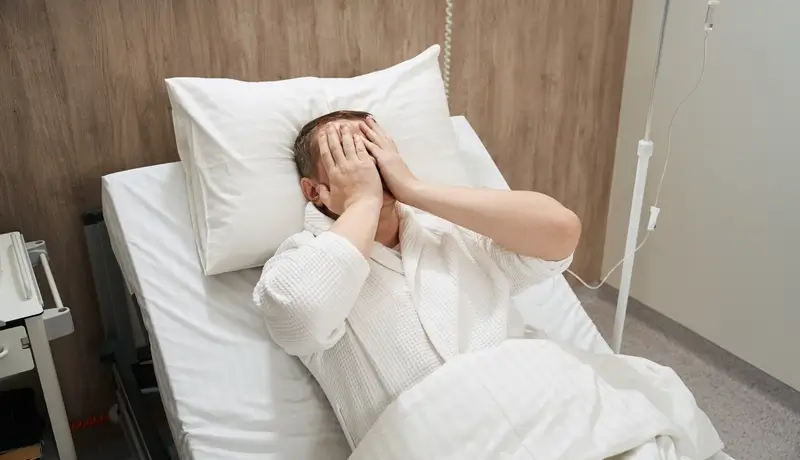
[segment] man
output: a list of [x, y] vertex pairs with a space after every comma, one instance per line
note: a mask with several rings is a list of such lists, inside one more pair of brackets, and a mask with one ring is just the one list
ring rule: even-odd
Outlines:
[[266, 264], [253, 296], [263, 310], [268, 328], [274, 340], [290, 354], [299, 356], [323, 388], [352, 447], [356, 446], [383, 411], [396, 397], [428, 376], [454, 356], [498, 345], [505, 340], [511, 296], [532, 284], [560, 273], [567, 267], [580, 236], [579, 218], [552, 198], [536, 192], [457, 188], [424, 183], [416, 178], [401, 158], [392, 139], [368, 113], [342, 110], [313, 120], [302, 129], [295, 143], [295, 158], [301, 177], [301, 187], [309, 202], [305, 218], [305, 231], [289, 238]]

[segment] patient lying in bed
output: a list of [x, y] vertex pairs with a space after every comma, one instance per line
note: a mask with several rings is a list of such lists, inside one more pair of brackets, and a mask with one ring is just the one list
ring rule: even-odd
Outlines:
[[[436, 373], [449, 361], [463, 364], [462, 357], [504, 349], [513, 294], [566, 270], [581, 233], [578, 217], [553, 199], [537, 192], [457, 188], [424, 183], [416, 178], [399, 155], [392, 139], [368, 113], [344, 111], [325, 115], [306, 124], [295, 141], [295, 157], [303, 191], [309, 202], [305, 214], [305, 230], [289, 238], [266, 264], [253, 296], [263, 310], [270, 335], [285, 351], [300, 358], [324, 390], [352, 448], [357, 447], [393, 401], [422, 382], [435, 373], [440, 383], [455, 371]], [[495, 363], [519, 354], [503, 352], [506, 358], [491, 358]], [[397, 458], [414, 458], [405, 451]], [[547, 349], [546, 357], [559, 352]], [[431, 451], [419, 455], [430, 458]], [[367, 459], [377, 454], [366, 452]]]
[[[498, 345], [505, 339], [510, 298], [514, 292], [565, 270], [581, 233], [577, 216], [554, 200], [539, 193], [444, 187], [418, 182], [398, 154], [393, 141], [367, 113], [337, 111], [306, 124], [294, 144], [302, 189], [310, 202], [306, 210], [305, 231], [288, 239], [264, 268], [255, 292], [255, 301], [263, 307], [271, 335], [288, 353], [299, 356], [317, 379], [329, 399], [352, 445], [356, 445], [390, 402], [457, 354]], [[468, 306], [474, 317], [458, 318], [458, 308]], [[423, 210], [434, 216], [418, 216], [410, 207]]]

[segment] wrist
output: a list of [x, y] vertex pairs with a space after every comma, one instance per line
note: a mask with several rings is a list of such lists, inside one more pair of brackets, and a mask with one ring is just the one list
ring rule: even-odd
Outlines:
[[363, 196], [355, 198], [350, 202], [345, 205], [345, 210], [350, 210], [351, 208], [367, 210], [374, 210], [378, 211], [382, 206], [382, 196], [377, 197], [367, 196]]
[[423, 182], [417, 179], [414, 179], [404, 184], [398, 191], [399, 193], [394, 196], [399, 201], [410, 206], [417, 207], [420, 201], [426, 194], [427, 185]]

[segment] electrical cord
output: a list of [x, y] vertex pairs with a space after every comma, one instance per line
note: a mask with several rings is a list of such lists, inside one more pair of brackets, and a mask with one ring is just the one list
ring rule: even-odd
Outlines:
[[450, 73], [451, 67], [452, 30], [453, 22], [453, 0], [446, 0], [445, 19], [443, 62], [442, 76], [445, 88], [446, 95], [449, 100]]
[[669, 124], [668, 133], [667, 146], [664, 165], [662, 171], [653, 206], [657, 207], [659, 200], [671, 153], [671, 142], [674, 123], [679, 113], [685, 104], [700, 86], [703, 80], [706, 64], [708, 39], [709, 33], [707, 29], [704, 36], [703, 51], [703, 58], [699, 77], [694, 87], [683, 99], [678, 106], [671, 119]]
[[[698, 79], [694, 86], [681, 101], [674, 112], [669, 123], [668, 132], [667, 145], [664, 164], [657, 189], [653, 206], [651, 208], [651, 213], [653, 208], [658, 209], [658, 204], [668, 165], [671, 153], [671, 145], [674, 123], [677, 117], [684, 105], [691, 97], [701, 85], [703, 80], [706, 66], [708, 37], [711, 29], [707, 27], [705, 31], [703, 46], [703, 55], [701, 67]], [[603, 286], [611, 275], [621, 266], [623, 262], [632, 256], [644, 246], [650, 234], [655, 229], [655, 219], [651, 217], [651, 222], [648, 227], [644, 237], [634, 250], [629, 253], [625, 254], [623, 258], [609, 270], [599, 283], [595, 285], [590, 285], [568, 268], [567, 272], [587, 288], [591, 290], [596, 290]]]
[[629, 253], [618, 262], [614, 267], [610, 269], [600, 282], [596, 285], [591, 285], [586, 282], [581, 278], [569, 269], [566, 271], [573, 276], [577, 280], [587, 288], [591, 290], [596, 290], [603, 286], [611, 275], [626, 260], [631, 256], [637, 252], [640, 248], [644, 246], [651, 232], [647, 232], [642, 240], [633, 251]]

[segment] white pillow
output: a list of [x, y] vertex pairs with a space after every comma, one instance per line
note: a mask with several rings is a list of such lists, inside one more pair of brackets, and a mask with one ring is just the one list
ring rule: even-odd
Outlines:
[[191, 216], [201, 263], [207, 276], [262, 265], [286, 238], [302, 229], [304, 202], [291, 149], [296, 136], [303, 124], [319, 116], [336, 110], [351, 109], [371, 112], [393, 137], [410, 168], [423, 180], [454, 185], [469, 185], [468, 177], [458, 160], [456, 138], [452, 127], [438, 63], [439, 47], [433, 46], [414, 58], [390, 68], [353, 78], [321, 78], [309, 77], [273, 82], [244, 82], [230, 79], [172, 78], [166, 81], [172, 108], [177, 148], [185, 170]]

